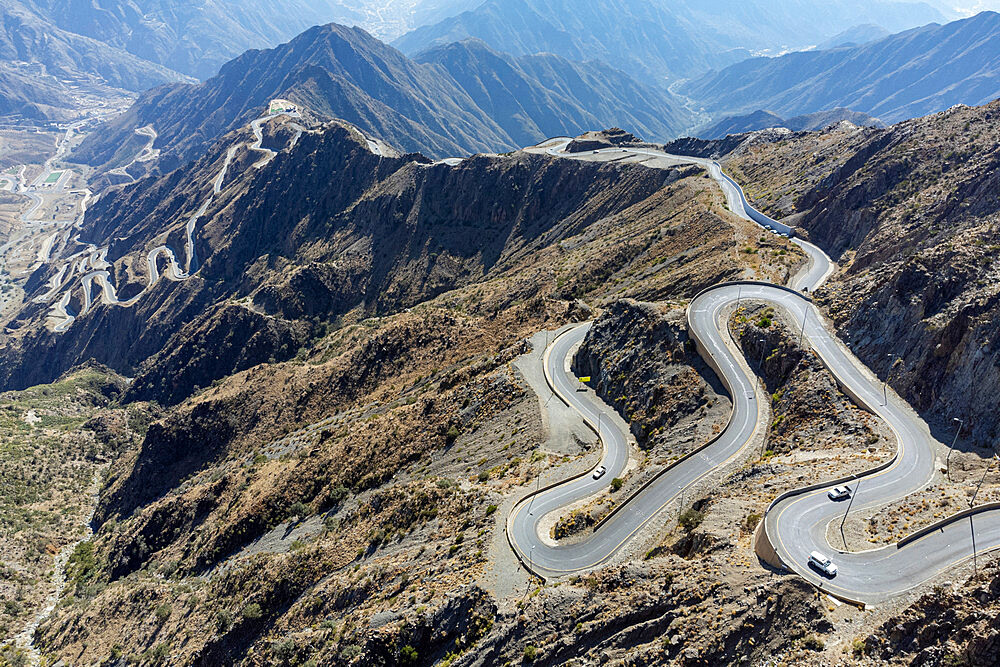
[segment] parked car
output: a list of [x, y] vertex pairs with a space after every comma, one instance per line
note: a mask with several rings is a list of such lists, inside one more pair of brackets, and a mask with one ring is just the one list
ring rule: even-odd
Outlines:
[[851, 489], [847, 486], [838, 486], [828, 491], [828, 496], [831, 500], [838, 501], [849, 498], [851, 494]]
[[836, 576], [838, 569], [831, 559], [819, 552], [813, 551], [809, 557], [809, 564], [823, 574], [831, 578]]
[[597, 480], [601, 478], [606, 472], [605, 466], [601, 465], [594, 471], [593, 475], [593, 479]]

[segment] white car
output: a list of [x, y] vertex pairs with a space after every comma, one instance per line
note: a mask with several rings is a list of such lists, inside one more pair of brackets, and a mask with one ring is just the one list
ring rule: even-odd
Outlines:
[[601, 464], [594, 472], [592, 476], [596, 480], [601, 478], [606, 472], [606, 468]]
[[847, 486], [838, 486], [828, 491], [828, 497], [835, 502], [849, 498], [851, 494], [851, 489]]
[[822, 573], [831, 578], [836, 576], [838, 569], [831, 559], [819, 552], [813, 551], [809, 557], [809, 564], [820, 571]]

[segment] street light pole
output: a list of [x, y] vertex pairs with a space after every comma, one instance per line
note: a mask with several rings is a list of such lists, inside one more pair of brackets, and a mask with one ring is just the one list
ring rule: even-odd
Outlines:
[[804, 312], [801, 333], [800, 331], [799, 347], [801, 347], [804, 335], [804, 331], [806, 324], [807, 319], [809, 310], [809, 304], [807, 303], [805, 307]]
[[975, 540], [974, 519], [974, 515], [969, 516], [970, 521], [970, 525], [972, 537], [972, 541], [974, 561], [974, 575], [973, 580], [978, 579], [977, 549]]
[[763, 378], [763, 364], [766, 351], [766, 339], [762, 338], [763, 339], [758, 340], [762, 347], [760, 360], [759, 365], [761, 371], [761, 375]]
[[883, 404], [887, 406], [887, 385], [893, 371], [895, 363], [895, 360], [897, 355], [893, 354], [888, 355], [892, 360], [888, 372], [883, 384]]
[[742, 285], [738, 285], [738, 296], [736, 308], [736, 313], [738, 314], [740, 307], [741, 303], [741, 299]]
[[995, 454], [988, 464], [972, 498], [970, 502], [970, 509], [974, 507], [974, 503], [980, 489], [983, 484], [988, 473], [992, 466], [994, 461], [999, 457]]
[[956, 431], [946, 462], [946, 469], [948, 480], [951, 481], [950, 470], [950, 459], [955, 447], [959, 435], [964, 424], [963, 420], [957, 418], [953, 418], [953, 422], [957, 422], [959, 425]]
[[854, 490], [851, 493], [849, 503], [841, 524], [840, 529], [846, 550], [848, 547], [844, 530], [844, 526], [855, 497], [860, 487], [860, 479], [855, 476], [857, 483]]

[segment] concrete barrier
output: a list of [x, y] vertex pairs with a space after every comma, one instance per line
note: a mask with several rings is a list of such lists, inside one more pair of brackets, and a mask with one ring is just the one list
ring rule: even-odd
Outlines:
[[995, 502], [982, 505], [967, 509], [945, 518], [902, 538], [896, 543], [897, 548], [901, 548], [933, 532], [962, 519], [977, 514], [989, 511], [996, 511], [1000, 510], [1000, 502]]
[[569, 403], [556, 389], [554, 385], [551, 381], [548, 372], [548, 357], [549, 351], [556, 341], [562, 336], [575, 328], [575, 326], [581, 326], [586, 323], [582, 323], [577, 325], [569, 325], [564, 327], [562, 331], [558, 332], [543, 352], [542, 358], [543, 366], [543, 375], [548, 386], [551, 392], [555, 395], [569, 408]]
[[[715, 360], [706, 351], [707, 347], [695, 331], [691, 319], [691, 306], [698, 298], [711, 291], [735, 285], [762, 285], [770, 287], [777, 287], [795, 294], [810, 302], [809, 298], [803, 296], [794, 290], [761, 281], [731, 281], [707, 288], [698, 293], [690, 302], [686, 312], [688, 334], [694, 342], [700, 356], [724, 384], [732, 399], [733, 391], [725, 376], [720, 370]], [[720, 439], [726, 434], [732, 422], [732, 418], [735, 411], [735, 402], [733, 401], [730, 417], [725, 429], [705, 443], [667, 466], [647, 481], [638, 489], [594, 525], [593, 533], [599, 529], [661, 477], [676, 467], [693, 457], [701, 453]]]
[[767, 535], [765, 527], [766, 515], [758, 523], [755, 529], [753, 537], [754, 551], [759, 559], [775, 568], [787, 571], [790, 569], [780, 557]]
[[779, 222], [755, 209], [748, 201], [742, 187], [731, 177], [722, 170], [721, 165], [716, 163], [724, 179], [734, 186], [739, 194], [742, 203], [747, 214], [751, 219], [759, 224], [770, 226], [780, 233], [793, 236], [795, 232], [793, 228], [785, 224]]
[[[515, 502], [507, 516], [504, 526], [504, 530], [509, 546], [524, 569], [544, 582], [547, 581], [546, 577], [529, 565], [515, 546], [510, 531], [510, 520], [516, 513], [520, 505], [534, 497], [562, 485], [591, 474], [591, 469], [587, 468], [582, 472], [570, 476], [537, 489]], [[543, 375], [547, 384], [552, 392], [568, 407], [570, 405], [567, 399], [563, 397], [549, 377], [548, 353], [554, 343], [563, 335], [574, 329], [574, 326], [567, 326], [564, 330], [558, 333], [543, 352]], [[602, 446], [602, 452], [599, 460], [603, 460], [606, 450], [606, 446], [596, 426], [583, 416], [584, 423], [597, 434], [598, 439]]]

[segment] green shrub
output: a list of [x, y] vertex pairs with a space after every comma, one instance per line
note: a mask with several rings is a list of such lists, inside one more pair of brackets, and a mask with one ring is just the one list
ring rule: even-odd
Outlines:
[[92, 542], [80, 542], [75, 548], [69, 559], [65, 570], [67, 579], [73, 582], [78, 586], [89, 583], [93, 580], [97, 573], [97, 564], [95, 554], [95, 548]]
[[624, 482], [622, 478], [616, 477], [612, 479], [611, 486], [612, 491], [615, 492], [619, 491], [622, 487]]
[[498, 506], [494, 504], [490, 504], [486, 509], [486, 513], [485, 511], [486, 516], [490, 516], [498, 510]]
[[354, 644], [352, 644], [345, 647], [341, 652], [341, 657], [346, 660], [351, 660], [360, 656], [363, 652], [361, 646]]
[[293, 639], [288, 639], [275, 645], [273, 650], [276, 657], [285, 662], [291, 661], [295, 654], [296, 650], [296, 645]]
[[301, 519], [306, 517], [310, 514], [309, 509], [302, 501], [296, 501], [289, 507], [288, 514], [288, 519], [293, 519], [297, 518]]
[[689, 533], [695, 530], [701, 524], [704, 519], [704, 513], [691, 508], [680, 514], [679, 523], [684, 530]]
[[242, 614], [245, 619], [254, 620], [260, 619], [263, 615], [263, 611], [258, 603], [250, 603], [243, 608]]
[[417, 664], [418, 658], [418, 654], [415, 648], [410, 645], [406, 645], [400, 650], [399, 659], [399, 663], [402, 665], [412, 665]]
[[172, 606], [168, 603], [162, 603], [155, 608], [155, 615], [157, 622], [161, 624], [167, 621], [170, 617], [172, 613]]
[[533, 662], [538, 656], [538, 650], [535, 646], [531, 645], [527, 645], [524, 649], [524, 653], [523, 654], [525, 662]]
[[224, 633], [228, 631], [232, 625], [234, 618], [233, 611], [226, 609], [221, 609], [216, 613], [215, 620], [215, 624], [217, 629], [220, 633]]
[[334, 505], [339, 505], [349, 496], [350, 492], [343, 484], [338, 484], [337, 486], [331, 489], [328, 495], [330, 502]]
[[814, 635], [810, 635], [802, 639], [802, 646], [806, 649], [816, 651], [822, 651], [825, 647], [825, 643], [821, 639]]

